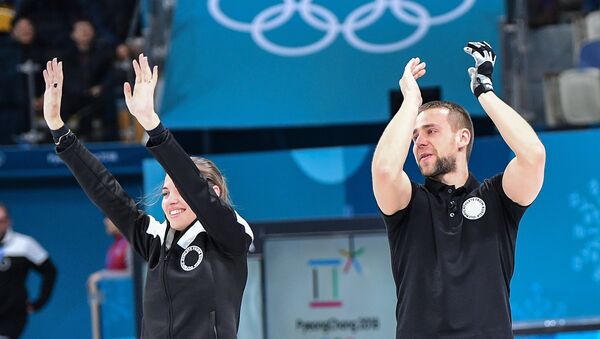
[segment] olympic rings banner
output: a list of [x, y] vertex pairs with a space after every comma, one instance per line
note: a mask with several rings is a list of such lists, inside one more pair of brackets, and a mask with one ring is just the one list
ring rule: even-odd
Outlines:
[[[428, 63], [428, 74], [418, 82], [424, 87], [441, 86], [443, 98], [461, 103], [473, 114], [481, 114], [481, 109], [471, 93], [467, 71], [473, 60], [461, 50], [467, 41], [486, 40], [499, 51], [497, 26], [503, 10], [503, 0], [353, 0], [335, 1], [313, 0], [262, 0], [244, 1], [222, 0], [179, 0], [176, 5], [164, 87], [160, 111], [168, 128], [242, 128], [385, 122], [390, 117], [389, 92], [398, 89], [398, 81], [410, 57], [419, 56]], [[498, 90], [501, 83], [500, 74], [494, 74], [495, 86]]]
[[[363, 4], [355, 9], [341, 22], [333, 11], [310, 0], [303, 0], [299, 2], [292, 0], [285, 0], [281, 3], [267, 8], [258, 13], [251, 22], [240, 22], [227, 16], [220, 7], [221, 0], [208, 0], [209, 14], [221, 25], [232, 30], [249, 33], [254, 41], [260, 48], [273, 54], [284, 56], [304, 56], [320, 52], [329, 46], [337, 39], [338, 35], [342, 35], [347, 42], [355, 48], [368, 53], [386, 53], [399, 51], [413, 45], [424, 38], [431, 26], [444, 24], [453, 21], [462, 16], [473, 6], [476, 0], [465, 0], [458, 6], [448, 12], [440, 15], [432, 16], [424, 6], [412, 1], [395, 1], [377, 0]], [[324, 32], [324, 36], [315, 42], [296, 47], [291, 47], [280, 45], [272, 41], [266, 36], [267, 32], [281, 27], [290, 21], [296, 13], [304, 22], [313, 29]], [[406, 37], [391, 43], [373, 43], [362, 39], [358, 36], [358, 31], [379, 22], [387, 10], [401, 22], [417, 28]]]

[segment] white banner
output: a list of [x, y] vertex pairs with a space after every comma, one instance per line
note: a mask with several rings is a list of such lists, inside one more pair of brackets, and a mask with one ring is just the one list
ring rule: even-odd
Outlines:
[[238, 334], [238, 339], [263, 339], [263, 313], [262, 294], [261, 271], [261, 258], [252, 256], [248, 258], [248, 278], [243, 297]]
[[326, 338], [337, 339], [389, 339], [395, 336], [395, 313], [396, 297], [391, 271], [388, 241], [384, 234], [376, 235], [355, 235], [274, 239], [267, 240], [264, 247], [267, 320], [267, 331], [269, 339], [321, 339]]

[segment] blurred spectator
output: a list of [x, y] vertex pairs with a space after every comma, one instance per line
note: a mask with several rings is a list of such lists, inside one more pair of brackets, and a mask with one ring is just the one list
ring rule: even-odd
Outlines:
[[141, 37], [130, 38], [124, 43], [117, 46], [116, 51], [115, 74], [116, 84], [118, 84], [115, 89], [115, 95], [118, 99], [117, 102], [118, 120], [120, 139], [124, 142], [141, 142], [145, 135], [145, 131], [133, 116], [129, 112], [126, 106], [123, 94], [123, 89], [121, 85], [125, 82], [134, 82], [134, 75], [131, 60], [144, 51], [144, 39]]
[[82, 11], [78, 0], [20, 0], [17, 9], [16, 18], [26, 17], [29, 18], [37, 29], [40, 43], [44, 48], [49, 49], [49, 53], [55, 54], [69, 42], [69, 34], [71, 25], [77, 17], [81, 15]]
[[98, 141], [118, 140], [118, 133], [116, 119], [116, 112], [114, 91], [113, 56], [112, 50], [96, 40], [95, 29], [91, 22], [85, 18], [74, 21], [71, 37], [72, 41], [63, 58], [64, 66], [65, 87], [63, 89], [63, 103], [62, 107], [63, 115], [69, 119], [69, 123], [83, 139]]
[[135, 35], [139, 35], [139, 24], [137, 24], [136, 15], [138, 0], [82, 0], [83, 5], [87, 13], [90, 17], [98, 31], [98, 38], [104, 42], [115, 46], [124, 44], [127, 38]]
[[107, 277], [124, 276], [128, 276], [131, 272], [131, 259], [128, 242], [123, 236], [111, 220], [106, 217], [103, 220], [107, 234], [113, 237], [113, 242], [107, 252], [105, 260], [105, 268], [90, 275], [88, 282], [90, 288], [100, 280]]
[[29, 47], [33, 45], [35, 41], [36, 37], [36, 32], [32, 22], [27, 17], [22, 17], [15, 21], [14, 26], [12, 32], [12, 36], [14, 40], [23, 46]]
[[[0, 338], [8, 338], [15, 339], [19, 337], [25, 326], [29, 314], [37, 311], [43, 307], [49, 299], [54, 286], [56, 275], [56, 270], [45, 249], [38, 244], [33, 238], [13, 231], [11, 227], [11, 219], [7, 207], [0, 202]], [[29, 300], [26, 285], [28, 273], [32, 268], [42, 276], [41, 288], [37, 300]]]
[[123, 94], [121, 84], [133, 81], [133, 76], [132, 59], [135, 59], [138, 55], [144, 51], [144, 39], [140, 37], [132, 38], [123, 43], [118, 45], [115, 50], [115, 72], [116, 70], [115, 79], [116, 79], [115, 83], [118, 84], [117, 89], [120, 98]]
[[121, 95], [122, 91], [120, 84], [130, 80], [131, 62], [142, 50], [143, 46], [139, 47], [141, 36], [138, 11], [138, 6], [139, 0], [82, 0], [82, 4], [96, 28], [99, 41], [114, 46], [116, 61], [115, 65], [116, 69], [116, 91]]
[[90, 275], [88, 279], [88, 291], [90, 299], [93, 338], [100, 338], [100, 305], [101, 301], [99, 295], [98, 283], [104, 279], [114, 279], [127, 278], [131, 276], [131, 254], [127, 240], [123, 236], [111, 220], [105, 217], [104, 222], [107, 234], [113, 236], [114, 240], [112, 244], [109, 248], [106, 255], [105, 268]]
[[36, 30], [29, 18], [21, 17], [14, 22], [11, 36], [7, 39], [0, 40], [0, 66], [4, 70], [0, 75], [0, 144], [8, 144], [13, 143], [17, 136], [29, 130], [31, 126], [31, 119], [37, 110], [41, 110], [43, 90], [43, 80], [40, 67], [44, 62], [46, 55], [38, 44], [36, 37]]
[[527, 0], [527, 4], [528, 22], [530, 28], [534, 29], [548, 25], [558, 24], [559, 14], [559, 0]]
[[107, 252], [105, 265], [106, 269], [111, 270], [127, 270], [130, 265], [129, 249], [128, 251], [129, 246], [127, 240], [123, 236], [118, 229], [110, 219], [104, 217], [104, 222], [106, 229], [106, 233], [114, 237], [114, 241]]
[[568, 23], [572, 22], [581, 16], [582, 12], [590, 11], [598, 7], [598, 3], [600, 0], [527, 0], [527, 10], [529, 27], [535, 29], [549, 25], [554, 25], [562, 23]]

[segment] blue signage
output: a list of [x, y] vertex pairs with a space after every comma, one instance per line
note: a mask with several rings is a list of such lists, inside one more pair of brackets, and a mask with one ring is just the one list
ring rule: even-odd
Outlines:
[[[45, 145], [47, 146], [35, 146], [24, 149], [20, 147], [8, 147], [0, 148], [0, 178], [18, 178], [48, 176], [71, 176], [70, 172], [66, 166], [58, 156], [55, 151], [54, 146]], [[86, 145], [97, 158], [114, 174], [139, 174], [142, 170], [142, 161], [144, 157], [151, 157], [144, 147], [140, 145], [126, 145], [114, 143], [104, 143], [100, 144], [92, 144]]]
[[[397, 89], [406, 62], [412, 57], [419, 56], [428, 63], [428, 74], [419, 82], [424, 87], [440, 86], [443, 99], [459, 102], [474, 114], [481, 114], [482, 110], [470, 91], [467, 70], [474, 61], [461, 50], [468, 41], [487, 40], [499, 51], [497, 23], [503, 12], [503, 1], [451, 0], [446, 1], [354, 0], [327, 2], [307, 0], [268, 0], [246, 1], [216, 0], [183, 0], [176, 3], [170, 49], [166, 67], [164, 95], [160, 109], [164, 121], [170, 128], [208, 128], [271, 127], [299, 125], [370, 123], [386, 121], [389, 117], [389, 92]], [[501, 84], [500, 74], [495, 74], [496, 90]]]

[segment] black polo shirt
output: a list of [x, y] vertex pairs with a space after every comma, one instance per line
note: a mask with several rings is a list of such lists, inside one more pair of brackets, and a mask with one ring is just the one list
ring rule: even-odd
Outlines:
[[384, 218], [390, 243], [392, 269], [397, 291], [397, 339], [466, 338], [498, 339], [512, 338], [510, 307], [509, 303], [510, 281], [513, 275], [515, 246], [518, 224], [526, 209], [508, 198], [502, 188], [502, 172], [480, 184], [472, 173], [463, 187], [457, 188], [429, 179], [422, 185], [412, 182], [412, 196], [409, 205], [404, 209]]

